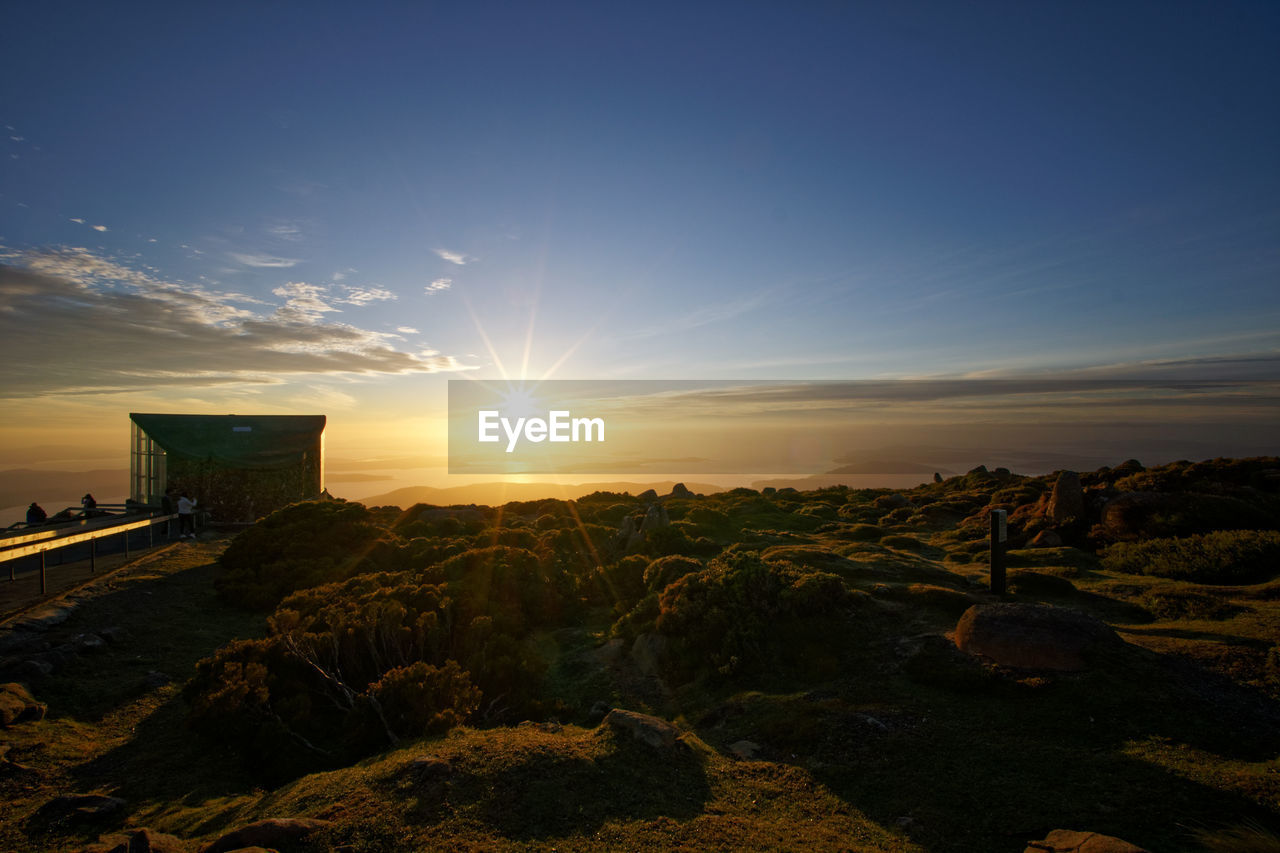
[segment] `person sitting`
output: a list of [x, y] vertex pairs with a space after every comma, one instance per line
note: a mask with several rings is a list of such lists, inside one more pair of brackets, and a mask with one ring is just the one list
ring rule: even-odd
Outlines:
[[37, 502], [32, 502], [27, 510], [26, 517], [27, 524], [33, 526], [43, 524], [47, 518], [47, 514]]
[[86, 494], [81, 501], [83, 509], [87, 511], [96, 509], [97, 503], [91, 493], [86, 493]]

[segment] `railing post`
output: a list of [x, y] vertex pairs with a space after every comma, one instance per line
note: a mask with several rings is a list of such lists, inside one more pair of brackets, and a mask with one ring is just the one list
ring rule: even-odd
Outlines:
[[129, 557], [129, 531], [127, 530], [122, 531], [124, 551], [124, 557], [127, 561]]
[[42, 596], [46, 594], [47, 587], [46, 574], [46, 551], [42, 550], [40, 553], [40, 591]]
[[91, 573], [96, 572], [96, 539], [90, 539], [90, 567]]
[[147, 526], [148, 536], [148, 548], [152, 548], [154, 545], [154, 522], [150, 522]]

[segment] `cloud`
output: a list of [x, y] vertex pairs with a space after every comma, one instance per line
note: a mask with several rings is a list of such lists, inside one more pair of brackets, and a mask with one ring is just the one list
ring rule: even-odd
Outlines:
[[265, 229], [266, 233], [277, 239], [295, 242], [302, 240], [304, 236], [302, 228], [299, 224], [292, 222], [280, 222], [269, 225]]
[[476, 260], [470, 256], [440, 248], [431, 250], [442, 259], [446, 261], [460, 266]]
[[107, 226], [101, 225], [94, 225], [90, 227], [96, 231], [101, 232], [105, 232], [109, 230]]
[[324, 300], [325, 292], [322, 287], [301, 282], [290, 282], [273, 290], [273, 294], [285, 298], [285, 302], [276, 312], [276, 316], [291, 322], [314, 323], [321, 319], [323, 313], [339, 311]]
[[80, 224], [85, 224], [85, 220], [82, 218], [70, 218], [70, 221]]
[[410, 374], [470, 369], [455, 358], [433, 352], [407, 352], [394, 348], [391, 335], [324, 320], [332, 310], [320, 287], [292, 281], [274, 292], [285, 300], [277, 308], [252, 311], [231, 303], [245, 300], [237, 294], [215, 293], [196, 286], [165, 282], [78, 248], [57, 251], [22, 256], [26, 268], [0, 263], [0, 356], [6, 363], [27, 365], [6, 379], [4, 395], [12, 399], [220, 385], [278, 384], [288, 379], [340, 375]]
[[291, 268], [300, 263], [299, 259], [286, 258], [263, 255], [258, 255], [235, 253], [231, 253], [231, 257], [243, 265], [258, 268]]
[[424, 291], [429, 295], [448, 290], [452, 287], [452, 279], [448, 278], [440, 278], [431, 282], [429, 285], [425, 286]]
[[396, 328], [397, 332], [404, 334], [421, 334], [420, 330], [412, 327], [404, 326], [400, 326]]
[[342, 286], [345, 295], [335, 300], [341, 303], [360, 306], [379, 301], [393, 301], [398, 298], [396, 294], [384, 288], [376, 287], [360, 287]]

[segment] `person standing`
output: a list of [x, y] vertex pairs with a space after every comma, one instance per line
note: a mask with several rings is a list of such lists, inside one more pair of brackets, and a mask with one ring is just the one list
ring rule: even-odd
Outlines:
[[194, 516], [193, 512], [197, 502], [190, 497], [184, 490], [180, 495], [178, 502], [179, 528], [180, 532], [179, 538], [186, 538], [195, 539], [194, 524]]

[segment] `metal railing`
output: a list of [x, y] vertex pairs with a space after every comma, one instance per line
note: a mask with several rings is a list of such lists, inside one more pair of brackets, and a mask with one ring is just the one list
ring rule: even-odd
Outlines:
[[156, 515], [134, 520], [117, 516], [101, 518], [107, 523], [83, 532], [60, 535], [58, 530], [39, 531], [7, 538], [0, 540], [0, 563], [9, 562], [9, 581], [16, 580], [15, 561], [21, 558], [38, 554], [40, 558], [40, 577], [41, 595], [47, 594], [47, 579], [46, 554], [51, 551], [85, 542], [90, 543], [90, 572], [96, 571], [97, 540], [118, 535], [122, 537], [124, 557], [127, 561], [129, 554], [129, 533], [134, 530], [146, 528], [148, 532], [148, 548], [154, 546], [154, 525], [161, 522], [169, 522], [177, 518], [177, 514]]

